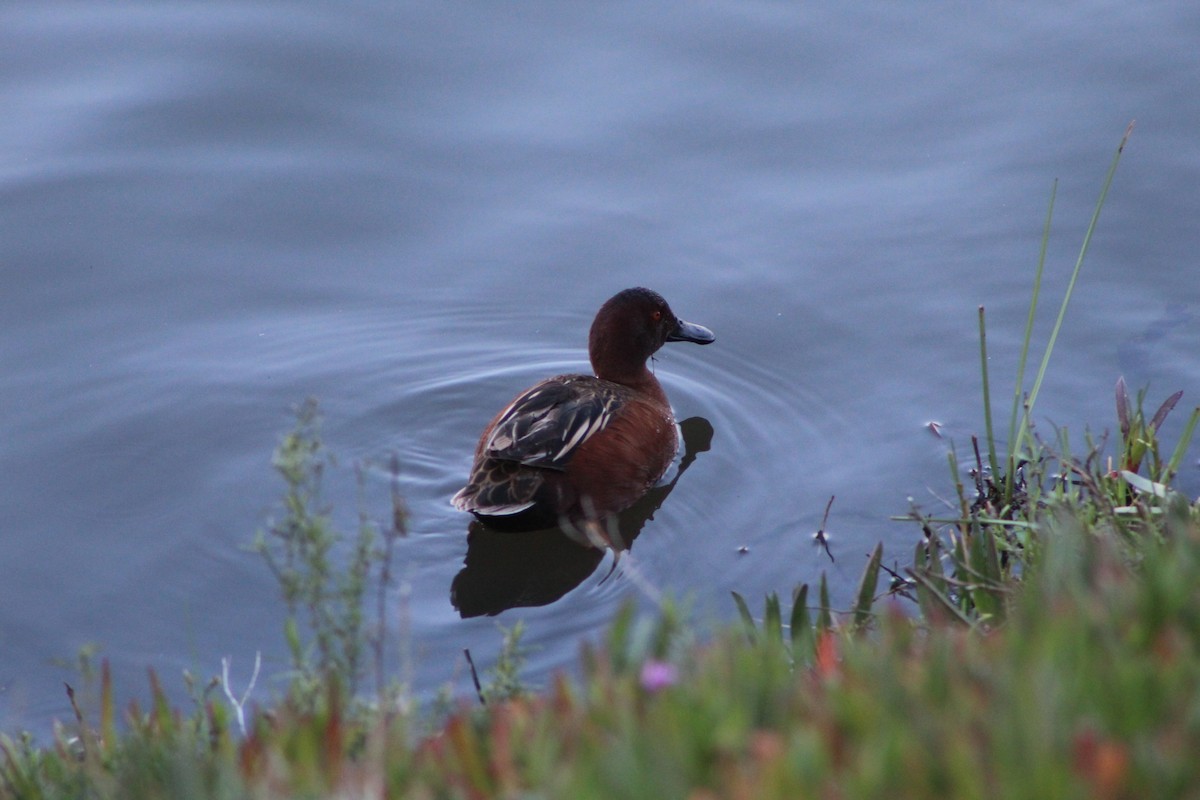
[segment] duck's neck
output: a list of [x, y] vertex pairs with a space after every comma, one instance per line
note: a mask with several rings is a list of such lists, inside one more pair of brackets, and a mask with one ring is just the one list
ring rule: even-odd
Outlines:
[[655, 375], [648, 369], [645, 361], [638, 363], [623, 363], [592, 357], [592, 364], [594, 373], [598, 378], [627, 386], [643, 394], [650, 395], [663, 404], [668, 402], [665, 393]]
[[609, 331], [608, 326], [600, 324], [599, 314], [589, 333], [589, 357], [594, 373], [598, 378], [627, 386], [639, 392], [651, 395], [666, 405], [666, 397], [657, 379], [646, 365], [656, 348], [636, 337], [630, 341], [616, 336]]

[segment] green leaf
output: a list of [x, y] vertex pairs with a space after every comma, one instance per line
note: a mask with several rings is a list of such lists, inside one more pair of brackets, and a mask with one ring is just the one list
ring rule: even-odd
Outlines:
[[870, 620], [882, 557], [883, 549], [882, 542], [878, 542], [874, 549], [861, 577], [854, 609], [853, 624], [855, 628], [861, 630]]
[[763, 629], [768, 640], [782, 642], [782, 618], [780, 601], [777, 593], [773, 592], [766, 596]]
[[[908, 574], [918, 583], [918, 591], [925, 590], [931, 599], [931, 605], [936, 602], [936, 606], [947, 612], [952, 618], [968, 626], [972, 625], [971, 621], [954, 602], [937, 587], [926, 572], [918, 570], [908, 570]], [[931, 615], [926, 612], [927, 618], [934, 618], [937, 614]]]
[[1181, 390], [1176, 392], [1164, 401], [1153, 417], [1149, 426], [1152, 432], [1156, 434], [1167, 416], [1183, 396], [1183, 391]]
[[1128, 439], [1131, 428], [1130, 410], [1129, 396], [1123, 376], [1118, 378], [1115, 389], [1116, 409], [1119, 426], [1123, 439]]
[[1186, 424], [1167, 467], [1164, 478], [1168, 480], [1176, 474], [1190, 443], [1200, 417], [1200, 407], [1196, 407], [1193, 411]]
[[1120, 473], [1123, 479], [1135, 489], [1145, 494], [1149, 494], [1161, 498], [1165, 498], [1170, 492], [1169, 487], [1161, 483], [1154, 482], [1142, 476], [1127, 470], [1122, 470]]
[[755, 621], [744, 598], [737, 591], [731, 591], [732, 595], [745, 628], [749, 639], [752, 644], [757, 641], [757, 630]]
[[793, 605], [790, 620], [790, 635], [793, 652], [803, 651], [807, 656], [811, 656], [815, 642], [813, 635], [811, 618], [807, 606], [808, 584], [799, 584], [793, 594]]
[[820, 606], [818, 611], [817, 624], [818, 630], [825, 631], [833, 630], [833, 620], [831, 612], [831, 606], [826, 574], [822, 571], [819, 587]]

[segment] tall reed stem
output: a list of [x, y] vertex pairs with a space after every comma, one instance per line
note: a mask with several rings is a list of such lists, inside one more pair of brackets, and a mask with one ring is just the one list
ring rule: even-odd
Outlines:
[[1133, 130], [1134, 122], [1130, 122], [1113, 158], [1086, 233], [1047, 345], [1030, 395], [1015, 443], [1010, 444], [1010, 453], [1017, 453], [1028, 435], [1030, 417], [1047, 370], [1050, 358], [1063, 323], [1068, 305], [1097, 224], [1123, 150]]
[[986, 336], [985, 313], [985, 307], [981, 304], [978, 308], [982, 385], [985, 419], [986, 435], [988, 447], [989, 465], [994, 479], [999, 475], [993, 427], [992, 413], [990, 399], [990, 390]]

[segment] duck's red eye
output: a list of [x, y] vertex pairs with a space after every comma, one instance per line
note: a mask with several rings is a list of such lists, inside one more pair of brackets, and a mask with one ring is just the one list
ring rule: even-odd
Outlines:
[[662, 320], [662, 312], [659, 310], [655, 310], [652, 314], [652, 319], [656, 322]]

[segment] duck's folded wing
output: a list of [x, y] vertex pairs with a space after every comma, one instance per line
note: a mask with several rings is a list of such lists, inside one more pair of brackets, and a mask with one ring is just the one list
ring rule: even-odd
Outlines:
[[544, 468], [564, 470], [581, 444], [606, 427], [614, 414], [623, 404], [623, 397], [610, 385], [592, 378], [572, 376], [568, 379], [551, 379], [535, 386], [516, 398], [498, 419], [485, 445], [488, 457]]

